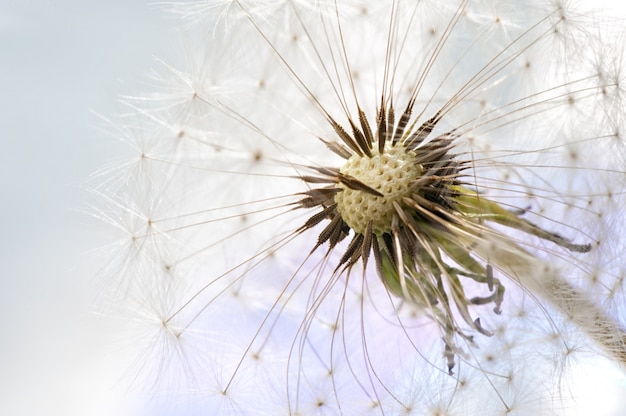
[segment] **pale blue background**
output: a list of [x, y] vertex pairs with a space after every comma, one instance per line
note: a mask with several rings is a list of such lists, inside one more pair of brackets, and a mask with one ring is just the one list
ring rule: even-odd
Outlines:
[[133, 86], [156, 64], [153, 56], [167, 56], [165, 49], [178, 36], [172, 35], [175, 22], [167, 19], [162, 11], [142, 0], [53, 0], [0, 0], [0, 415], [118, 415], [124, 412], [116, 404], [122, 400], [109, 387], [115, 383], [115, 349], [104, 347], [107, 331], [89, 315], [94, 296], [94, 267], [84, 253], [106, 239], [89, 216], [80, 212], [85, 206], [82, 184], [93, 171], [120, 153], [120, 147], [105, 133], [104, 124], [94, 112], [111, 117], [123, 110], [115, 101], [119, 95], [139, 90]]

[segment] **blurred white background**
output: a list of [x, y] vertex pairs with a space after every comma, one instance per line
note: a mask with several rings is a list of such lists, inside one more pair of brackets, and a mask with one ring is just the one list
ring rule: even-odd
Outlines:
[[176, 25], [158, 8], [143, 0], [0, 0], [0, 219], [0, 397], [0, 415], [122, 415], [124, 410], [116, 406], [125, 400], [116, 396], [115, 379], [121, 372], [115, 365], [115, 347], [105, 346], [108, 333], [101, 320], [94, 319], [91, 305], [97, 292], [94, 274], [96, 265], [90, 264], [87, 251], [107, 240], [94, 220], [79, 211], [86, 206], [83, 185], [90, 174], [120, 153], [120, 147], [106, 131], [105, 124], [95, 113], [112, 116], [122, 111], [116, 100], [119, 95], [133, 93], [132, 81], [139, 81], [155, 64], [154, 56], [163, 56], [167, 44], [176, 42], [177, 37], [170, 28]]
[[156, 64], [154, 57], [167, 57], [167, 49], [178, 43], [174, 21], [168, 19], [161, 10], [143, 0], [0, 0], [0, 199], [0, 379], [0, 415], [109, 415], [138, 414], [115, 384], [125, 365], [113, 346], [107, 343], [114, 328], [108, 328], [92, 316], [92, 305], [97, 289], [94, 264], [90, 264], [88, 251], [106, 240], [95, 220], [80, 211], [86, 207], [84, 184], [91, 173], [121, 153], [96, 113], [111, 117], [123, 110], [115, 98], [136, 91], [134, 85]]

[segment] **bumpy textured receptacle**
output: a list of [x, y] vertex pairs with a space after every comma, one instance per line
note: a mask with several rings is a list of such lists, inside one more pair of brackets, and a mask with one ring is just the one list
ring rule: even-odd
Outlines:
[[360, 234], [364, 234], [370, 222], [373, 234], [378, 235], [390, 232], [393, 216], [395, 212], [394, 203], [402, 203], [403, 198], [410, 196], [412, 182], [418, 179], [422, 172], [421, 166], [416, 163], [415, 153], [406, 149], [401, 145], [394, 145], [388, 142], [381, 154], [376, 147], [372, 151], [372, 157], [356, 154], [351, 157], [340, 170], [342, 174], [351, 176], [382, 194], [379, 196], [359, 190], [350, 189], [346, 185], [340, 184], [342, 191], [335, 196], [338, 212], [351, 229]]

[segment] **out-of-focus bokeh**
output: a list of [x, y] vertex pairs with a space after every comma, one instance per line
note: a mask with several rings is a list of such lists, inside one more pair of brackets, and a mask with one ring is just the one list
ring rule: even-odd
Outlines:
[[[143, 0], [1, 0], [0, 5], [0, 403], [0, 415], [62, 415], [66, 416], [135, 415], [138, 411], [116, 382], [128, 364], [128, 359], [119, 353], [124, 347], [110, 341], [115, 338], [115, 327], [95, 317], [92, 304], [98, 293], [97, 268], [90, 251], [107, 241], [96, 221], [86, 213], [86, 194], [83, 184], [96, 169], [119, 156], [122, 146], [116, 146], [114, 132], [99, 115], [113, 117], [124, 109], [115, 99], [122, 94], [132, 94], [159, 57], [165, 57], [178, 43], [174, 20], [167, 17], [163, 11]], [[621, 1], [604, 0], [623, 17], [625, 11], [617, 11]]]
[[91, 305], [98, 291], [94, 275], [96, 266], [87, 252], [107, 240], [95, 220], [80, 211], [86, 207], [85, 180], [93, 171], [120, 154], [120, 147], [98, 114], [113, 116], [124, 109], [116, 103], [119, 95], [130, 94], [156, 63], [155, 56], [167, 56], [167, 45], [176, 43], [178, 37], [171, 28], [177, 25], [154, 5], [142, 0], [54, 0], [1, 0], [0, 5], [0, 388], [0, 415], [120, 415], [133, 410], [120, 407], [127, 400], [115, 383], [121, 372], [115, 345], [106, 344], [115, 328], [103, 327], [104, 320], [94, 319]]

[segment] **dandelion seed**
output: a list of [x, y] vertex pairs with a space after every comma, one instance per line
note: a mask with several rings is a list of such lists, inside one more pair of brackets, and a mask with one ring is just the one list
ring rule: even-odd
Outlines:
[[[622, 122], [622, 63], [616, 58], [608, 66], [597, 54], [608, 46], [595, 22], [564, 3], [535, 2], [522, 14], [514, 5], [464, 1], [451, 5], [436, 1], [351, 2], [245, 1], [233, 0], [174, 6], [207, 45], [206, 53], [192, 56], [190, 70], [167, 67], [167, 87], [153, 97], [130, 100], [129, 126], [141, 156], [106, 182], [103, 193], [121, 213], [111, 221], [127, 232], [124, 258], [113, 274], [119, 275], [131, 309], [142, 311], [161, 336], [160, 378], [200, 392], [198, 408], [239, 415], [251, 406], [273, 414], [501, 414], [539, 410], [547, 397], [560, 396], [566, 365], [578, 349], [600, 352], [618, 365], [626, 364], [624, 321], [619, 318], [624, 270], [620, 258], [621, 237], [617, 219], [624, 197]], [[554, 388], [532, 381], [535, 369], [554, 373]], [[566, 396], [549, 408], [567, 407]]]

